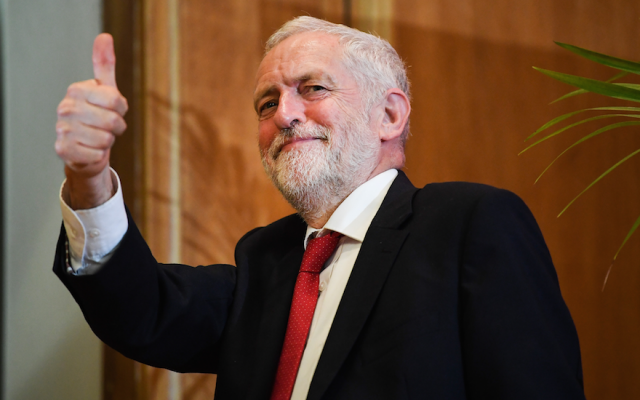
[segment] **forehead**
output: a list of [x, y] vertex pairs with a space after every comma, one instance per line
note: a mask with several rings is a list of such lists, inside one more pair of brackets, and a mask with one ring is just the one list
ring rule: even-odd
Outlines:
[[265, 87], [280, 82], [286, 84], [290, 81], [311, 76], [314, 77], [323, 76], [334, 79], [343, 78], [351, 76], [342, 63], [342, 49], [337, 37], [322, 32], [307, 32], [291, 36], [283, 41], [271, 50], [263, 59], [256, 74], [256, 96]]

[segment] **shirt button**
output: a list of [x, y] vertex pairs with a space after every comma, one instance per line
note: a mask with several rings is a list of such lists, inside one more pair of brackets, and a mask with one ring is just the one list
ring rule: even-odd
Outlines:
[[91, 238], [95, 238], [99, 236], [100, 235], [100, 231], [96, 229], [92, 229], [94, 230], [90, 230], [89, 235]]
[[326, 282], [324, 281], [322, 281], [319, 286], [319, 291], [322, 292], [326, 289]]

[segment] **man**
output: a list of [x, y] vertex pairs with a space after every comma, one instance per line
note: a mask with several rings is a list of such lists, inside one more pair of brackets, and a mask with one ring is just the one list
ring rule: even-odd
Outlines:
[[410, 108], [408, 82], [403, 64], [389, 43], [361, 32], [306, 16], [288, 22], [270, 38], [257, 74], [254, 105], [259, 117], [259, 147], [266, 172], [298, 213], [247, 233], [236, 246], [236, 268], [224, 265], [192, 267], [157, 264], [124, 208], [116, 176], [108, 168], [109, 150], [116, 136], [125, 130], [126, 101], [116, 89], [111, 37], [99, 35], [94, 46], [95, 80], [74, 84], [59, 107], [56, 150], [66, 163], [67, 180], [62, 189], [64, 223], [54, 270], [76, 299], [93, 330], [101, 339], [127, 356], [149, 364], [175, 370], [218, 373], [216, 399], [402, 399], [409, 398], [486, 399], [584, 399], [579, 348], [575, 328], [560, 293], [555, 271], [538, 227], [525, 205], [514, 194], [482, 185], [462, 183], [431, 184], [418, 191], [398, 169], [403, 166]]

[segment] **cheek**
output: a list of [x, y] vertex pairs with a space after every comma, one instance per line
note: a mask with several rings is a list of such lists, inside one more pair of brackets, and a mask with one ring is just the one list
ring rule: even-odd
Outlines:
[[339, 114], [342, 112], [334, 106], [333, 107], [329, 107], [323, 104], [315, 104], [310, 107], [307, 107], [306, 112], [307, 121], [313, 124], [331, 128], [335, 127], [337, 120], [339, 120]]
[[261, 153], [268, 149], [276, 136], [278, 131], [274, 126], [267, 121], [259, 122], [258, 129], [258, 143]]

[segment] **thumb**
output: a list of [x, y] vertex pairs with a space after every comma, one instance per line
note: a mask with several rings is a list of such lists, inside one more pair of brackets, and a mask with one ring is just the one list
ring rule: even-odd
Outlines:
[[97, 36], [94, 42], [92, 59], [93, 63], [94, 77], [98, 82], [100, 84], [110, 86], [116, 88], [115, 67], [116, 60], [114, 51], [113, 38], [109, 33], [102, 33]]

